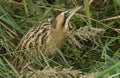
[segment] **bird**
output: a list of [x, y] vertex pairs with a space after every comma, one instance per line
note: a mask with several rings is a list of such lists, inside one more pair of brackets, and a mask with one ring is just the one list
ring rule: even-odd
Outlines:
[[[70, 30], [70, 26], [69, 22], [72, 17], [81, 7], [82, 6], [77, 6], [77, 7], [70, 9], [66, 10], [62, 12], [58, 15], [56, 17], [52, 17], [44, 20], [40, 23], [41, 24], [35, 27], [33, 26], [23, 37], [18, 44], [15, 51], [16, 51], [12, 58], [12, 63], [17, 69], [21, 69], [22, 66], [23, 68], [23, 64], [28, 62], [31, 60], [27, 60], [28, 58], [28, 56], [32, 55], [36, 57], [39, 57], [41, 60], [41, 55], [38, 54], [41, 54], [37, 52], [42, 52], [44, 54], [48, 56], [52, 56], [52, 55], [56, 54], [56, 52], [57, 48], [61, 48], [65, 42], [67, 38], [68, 34], [68, 33]], [[35, 56], [36, 55], [38, 56]]]

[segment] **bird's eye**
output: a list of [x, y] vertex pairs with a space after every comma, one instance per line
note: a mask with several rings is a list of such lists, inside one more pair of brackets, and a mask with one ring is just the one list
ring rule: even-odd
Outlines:
[[66, 14], [64, 15], [65, 19], [70, 15], [68, 13], [64, 13]]

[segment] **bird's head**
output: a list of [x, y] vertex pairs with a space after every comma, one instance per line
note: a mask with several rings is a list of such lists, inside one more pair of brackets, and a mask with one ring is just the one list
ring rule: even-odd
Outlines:
[[75, 13], [77, 11], [81, 8], [81, 6], [77, 6], [79, 7], [76, 7], [72, 9], [70, 9], [61, 13], [57, 16], [55, 20], [56, 22], [55, 30], [56, 29], [57, 30], [61, 30], [61, 29], [66, 32], [69, 28], [69, 22], [71, 18]]

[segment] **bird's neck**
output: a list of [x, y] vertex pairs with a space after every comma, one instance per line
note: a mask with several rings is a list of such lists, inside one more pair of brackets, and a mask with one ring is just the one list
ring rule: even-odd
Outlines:
[[57, 31], [60, 32], [58, 31], [65, 32], [63, 30], [63, 26], [61, 24], [57, 23], [56, 28], [55, 27], [56, 31]]

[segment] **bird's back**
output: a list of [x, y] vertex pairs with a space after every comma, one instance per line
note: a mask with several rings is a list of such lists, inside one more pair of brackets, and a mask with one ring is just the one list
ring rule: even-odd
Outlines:
[[30, 59], [27, 57], [38, 57], [40, 61], [41, 59], [40, 51], [41, 52], [45, 54], [45, 55], [50, 56], [56, 53], [55, 51], [57, 50], [55, 49], [61, 47], [66, 37], [64, 36], [66, 36], [64, 32], [61, 30], [57, 31], [59, 30], [56, 31], [51, 24], [49, 20], [43, 20], [45, 21], [41, 22], [41, 24], [36, 27], [31, 28], [23, 37], [20, 42], [16, 48], [16, 52], [15, 56], [12, 57], [12, 62], [15, 66], [16, 67], [18, 68], [16, 69], [22, 69], [20, 68], [26, 64], [26, 63], [30, 62]]
[[51, 23], [47, 20], [44, 20], [41, 24], [36, 27], [31, 28], [26, 34], [27, 35], [24, 35], [17, 47], [16, 50], [17, 51], [27, 49], [29, 49], [33, 47], [37, 49], [38, 49], [47, 43], [45, 41], [47, 40], [48, 36], [52, 31]]
[[[46, 42], [48, 38], [49, 34], [51, 34], [53, 29], [52, 30], [51, 24], [49, 20], [43, 20], [45, 21], [41, 22], [41, 24], [36, 27], [32, 27], [23, 37], [20, 41], [17, 47], [16, 46], [16, 51], [11, 58], [11, 61], [14, 66], [18, 69], [22, 69], [20, 68], [22, 67], [29, 62], [30, 62], [30, 58], [28, 57], [36, 57], [37, 54], [38, 56], [38, 52], [43, 51], [45, 51], [46, 46]], [[41, 59], [41, 58], [39, 55], [40, 59]]]

